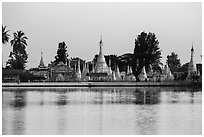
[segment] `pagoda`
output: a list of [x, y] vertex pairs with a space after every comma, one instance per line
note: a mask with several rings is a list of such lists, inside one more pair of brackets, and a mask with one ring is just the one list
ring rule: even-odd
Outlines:
[[111, 70], [108, 66], [105, 60], [105, 58], [103, 52], [103, 45], [102, 36], [101, 39], [99, 43], [99, 48], [100, 46], [99, 53], [99, 54], [97, 58], [97, 63], [96, 61], [95, 66], [94, 68], [94, 64], [93, 62], [93, 67], [91, 68], [93, 68], [91, 72], [86, 75], [91, 77], [89, 78], [94, 81], [105, 81], [109, 80], [109, 78], [112, 74]]
[[41, 51], [41, 57], [39, 65], [38, 64], [38, 69], [42, 70], [43, 69], [47, 69], [47, 68], [44, 64], [43, 57], [43, 53]]
[[34, 75], [34, 80], [37, 81], [45, 81], [49, 80], [49, 76], [48, 67], [45, 66], [43, 59], [43, 54], [41, 51], [41, 56], [39, 65], [37, 65], [39, 66], [35, 68], [31, 68], [30, 67], [29, 72]]
[[192, 44], [191, 53], [191, 57], [188, 67], [188, 77], [186, 78], [191, 78], [192, 76], [197, 74], [195, 62], [194, 64], [194, 51], [193, 46]]
[[101, 39], [99, 43], [100, 48], [98, 58], [97, 56], [97, 61], [95, 65], [95, 73], [105, 73], [110, 74], [110, 72], [111, 74], [110, 69], [107, 64], [105, 60], [105, 58], [103, 54], [103, 48], [102, 50], [103, 45], [102, 36]]

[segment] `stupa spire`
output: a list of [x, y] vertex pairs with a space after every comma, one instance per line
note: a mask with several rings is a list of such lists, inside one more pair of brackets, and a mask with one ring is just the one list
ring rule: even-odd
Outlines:
[[43, 59], [43, 53], [41, 51], [41, 57], [40, 62], [38, 66], [40, 68], [45, 67]]
[[99, 44], [100, 47], [99, 56], [100, 54], [103, 55], [102, 47], [103, 45], [102, 36], [101, 34], [101, 38]]

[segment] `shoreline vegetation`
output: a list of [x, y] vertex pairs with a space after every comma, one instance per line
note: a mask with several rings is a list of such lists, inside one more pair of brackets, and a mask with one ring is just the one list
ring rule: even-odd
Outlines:
[[189, 81], [171, 81], [167, 82], [162, 81], [164, 82], [31, 82], [13, 83], [2, 83], [2, 87], [156, 87], [181, 86], [187, 86], [185, 87], [191, 86], [202, 87], [202, 81], [195, 82]]

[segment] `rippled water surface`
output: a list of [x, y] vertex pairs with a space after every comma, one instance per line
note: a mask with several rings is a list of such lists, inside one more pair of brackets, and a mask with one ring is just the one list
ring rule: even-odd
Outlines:
[[53, 134], [101, 134], [136, 134], [152, 134], [150, 135], [159, 134], [185, 134], [202, 134], [202, 94], [201, 89], [186, 88], [182, 87], [183, 88], [3, 88], [2, 100], [2, 133], [5, 134]]

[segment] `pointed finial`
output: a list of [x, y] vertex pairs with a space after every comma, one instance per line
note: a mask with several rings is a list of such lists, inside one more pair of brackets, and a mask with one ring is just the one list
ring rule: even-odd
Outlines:
[[191, 51], [194, 51], [193, 47], [193, 43], [192, 41], [192, 46]]
[[101, 34], [100, 45], [101, 47], [102, 44], [102, 36]]

